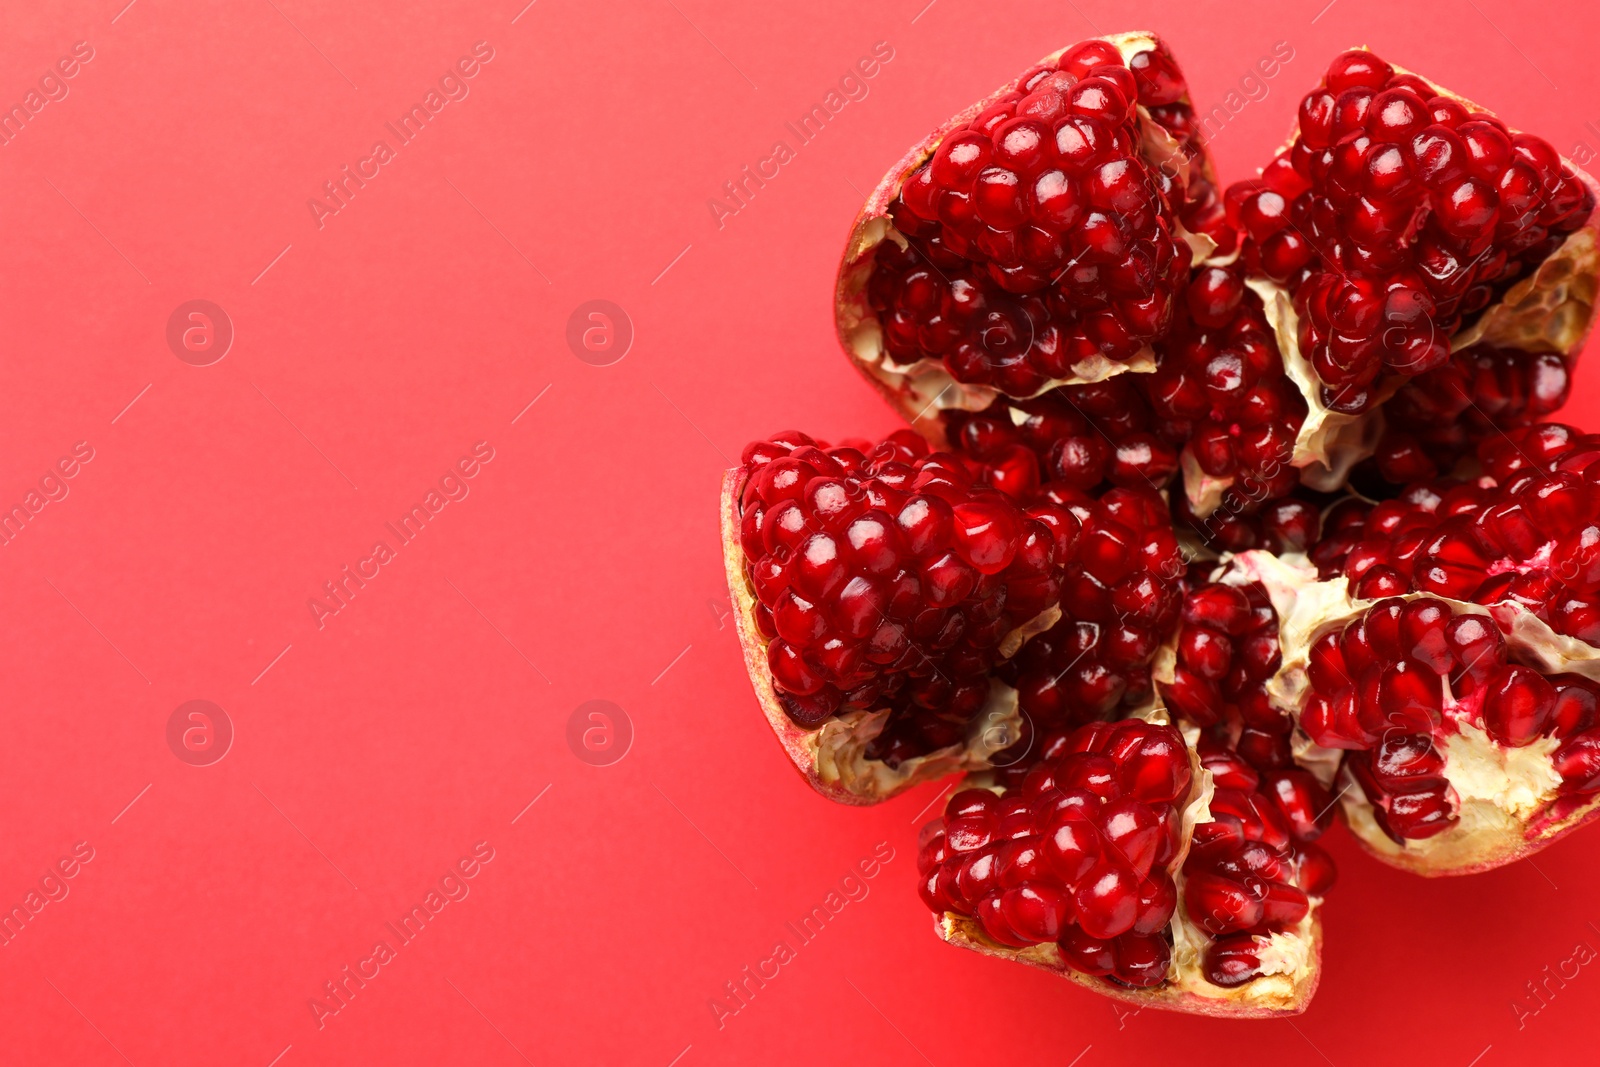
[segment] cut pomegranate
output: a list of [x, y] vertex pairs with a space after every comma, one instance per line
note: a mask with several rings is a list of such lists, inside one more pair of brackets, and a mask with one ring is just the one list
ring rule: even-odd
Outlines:
[[875, 447], [844, 445], [830, 449], [795, 431], [746, 447], [743, 466], [729, 474], [724, 505], [730, 585], [741, 610], [741, 638], [768, 715], [815, 784], [863, 800], [878, 799], [927, 775], [961, 767], [976, 718], [994, 704], [989, 671], [1029, 633], [1047, 627], [1056, 619], [1065, 565], [1079, 543], [1079, 518], [1067, 508], [1045, 500], [1025, 508], [1008, 495], [975, 481], [959, 457], [930, 451], [920, 436], [902, 429]]
[[1232, 240], [1177, 65], [1164, 45], [1151, 34], [1133, 33], [1093, 39], [1049, 57], [994, 95], [962, 112], [898, 162], [869, 198], [852, 231], [837, 285], [839, 335], [852, 359], [910, 420], [932, 408], [982, 408], [998, 393], [1024, 399], [1063, 382], [1097, 381], [1128, 369], [1149, 370], [1155, 361], [1151, 345], [1168, 331], [1193, 258]]
[[1152, 34], [1097, 37], [1055, 55], [933, 133], [887, 175], [856, 220], [836, 282], [836, 322], [849, 357], [917, 430], [831, 447], [793, 431], [751, 445], [723, 485], [724, 554], [746, 666], [769, 724], [812, 786], [834, 800], [868, 804], [944, 774], [967, 776], [920, 844], [921, 892], [945, 941], [1051, 970], [1130, 1003], [1235, 1018], [1303, 1010], [1319, 978], [1319, 907], [1337, 875], [1319, 841], [1338, 809], [1363, 845], [1385, 862], [1426, 874], [1459, 874], [1513, 861], [1600, 814], [1600, 435], [1542, 421], [1565, 401], [1600, 283], [1600, 187], [1541, 140], [1362, 49], [1340, 54], [1301, 105], [1294, 139], [1256, 178], [1219, 194], [1179, 69]]
[[[1520, 375], [1550, 398], [1564, 391], [1565, 365], [1556, 371], [1541, 356], [1564, 362], [1576, 356], [1591, 324], [1600, 253], [1596, 244], [1598, 186], [1539, 137], [1513, 131], [1491, 113], [1361, 49], [1337, 56], [1319, 87], [1302, 99], [1295, 135], [1257, 179], [1232, 185], [1225, 196], [1229, 220], [1244, 232], [1240, 262], [1266, 300], [1289, 371], [1311, 406], [1297, 443], [1295, 464], [1316, 489], [1334, 490], [1351, 464], [1381, 450], [1380, 466], [1411, 478], [1446, 459], [1408, 437], [1418, 431], [1449, 437], [1448, 417], [1411, 423], [1406, 414], [1483, 397], [1483, 421], [1499, 426], [1506, 389], [1479, 376], [1462, 383], [1470, 367], [1510, 357]], [[1392, 423], [1406, 432], [1378, 445], [1378, 426], [1361, 417], [1418, 374], [1427, 384], [1401, 403]]]
[[[1571, 604], [1572, 593], [1542, 603], [1507, 590], [1548, 591], [1550, 549], [1500, 557], [1508, 581], [1484, 580], [1483, 561], [1453, 570], [1457, 549], [1471, 538], [1472, 514], [1492, 513], [1498, 505], [1474, 509], [1467, 502], [1496, 493], [1491, 478], [1486, 486], [1427, 487], [1372, 508], [1343, 565], [1359, 577], [1315, 581], [1315, 575], [1263, 553], [1246, 553], [1232, 562], [1233, 572], [1262, 579], [1282, 610], [1282, 667], [1266, 686], [1272, 706], [1292, 712], [1307, 741], [1292, 754], [1307, 766], [1331, 766], [1342, 752], [1344, 814], [1363, 844], [1387, 861], [1426, 874], [1452, 874], [1496, 866], [1529, 854], [1600, 812], [1600, 717], [1600, 650], [1551, 626], [1551, 605]], [[1474, 588], [1436, 597], [1426, 586], [1442, 577], [1463, 578], [1478, 567]], [[1380, 560], [1418, 568], [1419, 581]]]
[[[1260, 810], [1211, 792], [1211, 771], [1198, 764], [1183, 735], [1171, 725], [1131, 719], [1084, 726], [1051, 736], [1027, 772], [1008, 771], [1009, 788], [1001, 795], [988, 788], [965, 788], [951, 797], [943, 818], [925, 828], [918, 862], [922, 900], [935, 912], [939, 933], [950, 942], [1052, 970], [1118, 998], [1183, 1011], [1240, 1017], [1300, 1011], [1316, 984], [1318, 944], [1313, 898], [1298, 882], [1325, 869], [1322, 856], [1303, 860], [1294, 854], [1286, 820], [1262, 793]], [[1225, 967], [1221, 961], [1229, 948], [1241, 961]]]

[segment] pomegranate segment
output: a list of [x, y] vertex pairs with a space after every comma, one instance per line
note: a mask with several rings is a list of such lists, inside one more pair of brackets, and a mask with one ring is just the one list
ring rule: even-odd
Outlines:
[[1233, 241], [1176, 62], [1154, 35], [1138, 33], [1095, 38], [1055, 54], [988, 99], [962, 113], [897, 164], [869, 199], [851, 236], [838, 284], [839, 331], [849, 355], [909, 418], [933, 407], [980, 407], [996, 393], [1025, 399], [1063, 382], [1089, 381], [1152, 365], [1151, 344], [1167, 333], [1194, 255]]
[[1358, 834], [1367, 820], [1400, 847], [1437, 837], [1447, 840], [1440, 854], [1497, 858], [1525, 851], [1553, 819], [1560, 822], [1596, 799], [1600, 786], [1590, 754], [1600, 749], [1600, 684], [1578, 673], [1553, 672], [1507, 640], [1492, 614], [1426, 595], [1382, 599], [1340, 628], [1325, 630], [1310, 645], [1307, 668], [1310, 691], [1299, 722], [1312, 741], [1327, 748], [1346, 750], [1344, 769], [1360, 792], [1346, 801], [1359, 811]]
[[930, 826], [919, 860], [922, 899], [937, 913], [948, 912], [974, 917], [990, 940], [1013, 947], [1058, 941], [1070, 966], [1136, 988], [1164, 982], [1172, 949], [1165, 933], [1178, 899], [1170, 868], [1181, 842], [1181, 811], [1189, 797], [1192, 779], [1188, 750], [1174, 728], [1129, 720], [1112, 724], [1097, 724], [1055, 737], [1017, 791], [1000, 798], [986, 789], [963, 789], [950, 799], [942, 822]]
[[[930, 159], [906, 177], [888, 213], [905, 244], [879, 243], [867, 299], [882, 324], [885, 351], [897, 365], [938, 359], [958, 382], [994, 386], [1011, 396], [1030, 397], [1050, 382], [1073, 378], [1076, 366], [1098, 355], [1125, 363], [1164, 331], [1171, 317], [1173, 292], [1189, 268], [1188, 246], [1175, 231], [1174, 204], [1186, 191], [1144, 157], [1138, 105], [1140, 83], [1166, 98], [1169, 86], [1133, 76], [1118, 47], [1093, 39], [1020, 77], [1015, 87], [946, 137]], [[1163, 58], [1171, 74], [1181, 95], [1181, 75]]]
[[1250, 272], [1289, 289], [1299, 318], [1298, 343], [1321, 385], [1320, 401], [1334, 411], [1355, 415], [1381, 399], [1380, 375], [1415, 376], [1447, 365], [1454, 333], [1556, 253], [1566, 237], [1588, 224], [1596, 203], [1590, 185], [1542, 139], [1511, 131], [1501, 120], [1360, 49], [1336, 57], [1319, 87], [1302, 99], [1296, 136], [1255, 181], [1236, 184], [1227, 193], [1229, 218], [1244, 231], [1242, 261]]
[[[1183, 1011], [1234, 1016], [1299, 1011], [1316, 982], [1316, 933], [1307, 878], [1319, 896], [1331, 879], [1331, 864], [1315, 845], [1296, 846], [1289, 822], [1266, 793], [1208, 789], [1209, 774], [1197, 766], [1182, 733], [1172, 726], [1135, 718], [1087, 725], [1051, 736], [1028, 769], [1011, 768], [991, 779], [1006, 791], [967, 787], [950, 798], [943, 817], [924, 829], [918, 863], [920, 896], [939, 918], [940, 934], [954, 943], [1048, 968], [1114, 996]], [[1229, 945], [1238, 961], [1222, 965]]]
[[754, 600], [753, 615], [774, 697], [795, 728], [812, 731], [837, 716], [889, 708], [886, 724], [865, 753], [896, 768], [902, 761], [964, 744], [972, 721], [989, 704], [989, 671], [1032, 620], [1046, 626], [1058, 612], [1064, 564], [1078, 542], [1079, 520], [1070, 510], [1045, 500], [1025, 508], [999, 490], [979, 484], [957, 456], [930, 452], [922, 437], [903, 429], [877, 445], [826, 447], [795, 431], [746, 447], [737, 516], [743, 563], [740, 576]]
[[1203, 974], [1212, 985], [1232, 988], [1260, 976], [1276, 948], [1273, 939], [1295, 934], [1310, 914], [1311, 898], [1324, 896], [1336, 877], [1331, 858], [1313, 843], [1330, 825], [1335, 804], [1319, 779], [1296, 766], [1292, 749], [1293, 719], [1270, 700], [1267, 684], [1280, 668], [1279, 619], [1266, 588], [1256, 581], [1240, 585], [1208, 581], [1186, 595], [1172, 662], [1163, 666], [1160, 690], [1167, 707], [1183, 721], [1203, 728], [1198, 747], [1199, 760], [1214, 782], [1209, 821], [1197, 824], [1183, 874], [1184, 905], [1191, 923], [1212, 940], [1203, 948]]

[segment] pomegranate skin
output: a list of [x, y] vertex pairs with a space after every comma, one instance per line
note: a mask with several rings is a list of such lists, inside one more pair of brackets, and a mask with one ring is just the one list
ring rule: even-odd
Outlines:
[[1176, 985], [1147, 989], [1119, 988], [1070, 968], [1055, 944], [1041, 944], [1019, 949], [1003, 946], [987, 938], [976, 920], [950, 913], [935, 916], [934, 931], [944, 942], [988, 956], [1019, 963], [1055, 974], [1113, 1000], [1137, 1006], [1226, 1019], [1276, 1018], [1301, 1014], [1314, 996], [1321, 979], [1321, 920], [1313, 917], [1309, 936], [1313, 947], [1305, 978], [1297, 984], [1292, 995], [1256, 1001], [1222, 988], [1208, 996]]

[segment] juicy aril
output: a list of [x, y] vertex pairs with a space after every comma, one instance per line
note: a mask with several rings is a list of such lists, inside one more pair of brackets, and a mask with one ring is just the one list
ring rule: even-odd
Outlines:
[[836, 320], [846, 353], [912, 425], [876, 443], [826, 444], [792, 431], [752, 444], [723, 484], [723, 550], [745, 660], [766, 718], [809, 784], [833, 800], [868, 804], [945, 774], [965, 777], [920, 842], [920, 890], [945, 941], [1046, 969], [1134, 1004], [1237, 1017], [1301, 1011], [1320, 977], [1321, 907], [1336, 874], [1319, 840], [1338, 813], [1378, 858], [1427, 874], [1459, 873], [1514, 861], [1600, 811], [1600, 437], [1539, 421], [1563, 404], [1596, 301], [1595, 184], [1539, 139], [1364, 50], [1343, 53], [1301, 105], [1294, 137], [1258, 177], [1219, 195], [1177, 63], [1151, 33], [1096, 38], [1055, 54], [925, 138], [875, 188], [851, 232], [836, 286]]

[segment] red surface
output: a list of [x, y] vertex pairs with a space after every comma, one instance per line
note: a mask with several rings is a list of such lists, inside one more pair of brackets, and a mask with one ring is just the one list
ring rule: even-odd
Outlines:
[[[1563, 151], [1600, 146], [1599, 8], [1587, 3], [1232, 3], [1219, 24], [1186, 5], [922, 3], [714, 4], [706, 0], [594, 5], [555, 0], [397, 4], [102, 2], [11, 6], [0, 19], [0, 100], [18, 101], [81, 39], [94, 54], [0, 153], [0, 301], [6, 340], [0, 396], [0, 505], [18, 503], [81, 440], [94, 454], [0, 553], [4, 746], [0, 750], [0, 905], [20, 904], [80, 841], [94, 853], [0, 952], [0, 1063], [413, 1064], [1148, 1063], [1184, 1044], [1183, 1063], [1276, 1062], [1498, 1064], [1588, 1055], [1600, 974], [1585, 966], [1535, 1003], [1525, 987], [1599, 939], [1600, 830], [1577, 834], [1525, 865], [1465, 880], [1427, 883], [1376, 865], [1336, 838], [1343, 877], [1327, 910], [1326, 978], [1311, 1010], [1297, 1020], [1227, 1024], [1149, 1012], [1131, 1017], [1064, 982], [939, 945], [912, 890], [914, 831], [932, 788], [866, 811], [825, 805], [790, 771], [757, 712], [727, 619], [715, 524], [718, 474], [749, 438], [792, 425], [826, 436], [887, 432], [895, 420], [835, 351], [829, 302], [833, 268], [854, 209], [885, 167], [926, 130], [1052, 49], [1094, 32], [1149, 27], [1170, 38], [1201, 101], [1217, 102], [1283, 39], [1296, 58], [1213, 138], [1226, 177], [1263, 162], [1329, 56], [1361, 41], [1546, 135]], [[720, 228], [706, 202], [772, 145], [881, 40], [894, 55], [822, 132]], [[481, 40], [494, 57], [320, 229], [307, 203]], [[882, 843], [894, 852], [832, 921], [721, 1027], [709, 1004]], [[597, 298], [623, 307], [636, 332], [626, 357], [605, 368], [578, 360], [564, 338], [573, 309]], [[167, 317], [192, 298], [224, 307], [237, 335], [221, 362], [192, 367], [167, 349]], [[167, 746], [173, 709], [196, 698], [222, 706], [236, 735], [219, 763], [189, 766]], [[590, 699], [624, 708], [634, 736], [621, 761], [593, 767], [568, 747], [568, 717]], [[402, 547], [388, 528], [482, 440], [494, 452], [420, 536]], [[382, 540], [395, 554], [321, 629], [307, 601]], [[466, 858], [474, 874], [411, 944], [387, 928]], [[397, 952], [337, 1013], [319, 1018], [309, 1003], [385, 939]], [[1589, 371], [1568, 415], [1593, 420], [1600, 370]]]

